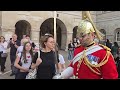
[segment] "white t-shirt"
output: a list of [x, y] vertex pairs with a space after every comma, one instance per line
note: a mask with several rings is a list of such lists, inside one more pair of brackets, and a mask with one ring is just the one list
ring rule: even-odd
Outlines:
[[60, 64], [65, 64], [65, 62], [64, 58], [60, 53], [59, 55], [59, 59], [60, 63], [59, 61]]
[[29, 68], [31, 65], [32, 61], [32, 57], [31, 57], [30, 53], [27, 53], [26, 55], [27, 63], [24, 63], [23, 56], [22, 57], [21, 56], [21, 53], [16, 54], [20, 57], [22, 58], [21, 59], [22, 67], [27, 68]]
[[0, 43], [0, 52], [3, 51], [3, 53], [7, 53], [7, 47], [8, 43], [6, 42], [2, 43]]
[[23, 50], [23, 46], [19, 46], [17, 49], [17, 53], [21, 53]]

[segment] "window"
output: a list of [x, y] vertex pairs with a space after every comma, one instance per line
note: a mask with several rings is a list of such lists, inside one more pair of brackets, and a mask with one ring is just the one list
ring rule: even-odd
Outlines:
[[117, 32], [116, 33], [116, 41], [120, 41], [120, 31], [119, 31]]

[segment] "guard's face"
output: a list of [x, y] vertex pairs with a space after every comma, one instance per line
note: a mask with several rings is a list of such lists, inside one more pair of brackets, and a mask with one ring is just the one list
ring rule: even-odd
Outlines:
[[82, 46], [86, 46], [85, 47], [89, 45], [93, 40], [93, 35], [90, 33], [86, 34], [80, 33], [79, 36], [80, 41]]

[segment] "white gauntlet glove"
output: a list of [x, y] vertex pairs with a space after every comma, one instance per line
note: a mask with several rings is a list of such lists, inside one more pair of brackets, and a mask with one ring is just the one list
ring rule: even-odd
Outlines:
[[54, 76], [53, 79], [67, 79], [73, 75], [73, 68], [71, 67], [66, 68], [63, 72], [62, 72]]
[[61, 73], [57, 74], [52, 78], [55, 79], [64, 79], [61, 74]]

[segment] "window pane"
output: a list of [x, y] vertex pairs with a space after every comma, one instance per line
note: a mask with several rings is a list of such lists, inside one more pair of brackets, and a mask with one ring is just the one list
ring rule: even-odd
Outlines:
[[117, 41], [120, 41], [120, 38], [117, 38]]

